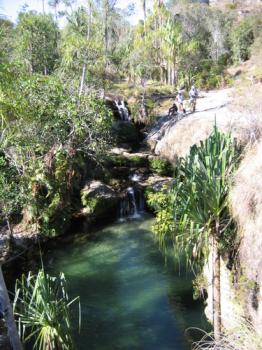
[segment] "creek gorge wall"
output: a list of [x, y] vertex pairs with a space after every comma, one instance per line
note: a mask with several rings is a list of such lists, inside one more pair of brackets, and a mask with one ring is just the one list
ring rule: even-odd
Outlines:
[[[219, 129], [225, 132], [231, 132], [243, 150], [241, 163], [234, 180], [234, 185], [231, 192], [230, 197], [232, 215], [237, 225], [237, 236], [238, 248], [234, 260], [234, 267], [228, 256], [221, 259], [221, 312], [222, 322], [225, 328], [230, 329], [234, 328], [242, 317], [251, 321], [257, 331], [261, 334], [262, 326], [262, 197], [262, 183], [261, 179], [262, 169], [262, 145], [261, 136], [262, 124], [256, 123], [256, 128], [254, 128], [255, 115], [251, 118], [244, 114], [234, 113], [223, 103], [212, 105], [208, 108], [192, 115], [187, 115], [181, 120], [177, 122], [171, 118], [163, 117], [158, 120], [149, 133], [147, 139], [148, 143], [155, 154], [174, 163], [179, 157], [187, 155], [191, 146], [207, 138], [211, 132], [215, 123]], [[204, 274], [206, 279], [208, 296], [206, 301], [207, 305], [205, 311], [208, 318], [212, 321], [212, 283], [211, 256], [204, 269]], [[207, 97], [219, 101], [222, 95], [226, 96], [228, 91], [210, 92]]]

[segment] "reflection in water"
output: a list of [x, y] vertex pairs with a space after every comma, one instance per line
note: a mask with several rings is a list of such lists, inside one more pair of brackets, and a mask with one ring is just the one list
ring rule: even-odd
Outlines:
[[183, 273], [179, 276], [172, 264], [165, 266], [163, 257], [154, 241], [150, 228], [153, 223], [152, 219], [147, 219], [114, 224], [96, 233], [95, 239], [91, 241], [82, 236], [77, 242], [63, 247], [50, 254], [48, 269], [53, 272], [64, 271], [69, 284], [71, 298], [80, 294], [82, 311], [82, 326], [80, 335], [75, 332], [76, 345], [78, 350], [114, 350], [118, 349], [129, 350], [184, 350], [190, 348], [185, 335], [186, 328], [190, 326], [204, 327], [200, 320], [204, 320], [203, 311], [200, 305], [192, 301], [191, 276]]

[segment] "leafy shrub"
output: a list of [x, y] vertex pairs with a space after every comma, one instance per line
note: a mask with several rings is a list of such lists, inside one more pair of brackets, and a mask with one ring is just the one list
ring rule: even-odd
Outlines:
[[226, 7], [227, 8], [230, 10], [234, 10], [237, 9], [237, 4], [227, 4]]
[[81, 101], [78, 102], [78, 96], [68, 91], [60, 78], [53, 76], [44, 77], [39, 75], [26, 75], [22, 77], [13, 74], [5, 85], [1, 73], [6, 74], [0, 66], [0, 114], [4, 116], [2, 126], [4, 130], [1, 148], [3, 154], [7, 159], [11, 158], [9, 152], [12, 148], [11, 162], [18, 175], [15, 183], [14, 177], [4, 178], [8, 185], [0, 186], [0, 193], [7, 186], [16, 185], [18, 194], [24, 194], [24, 202], [18, 204], [25, 206], [25, 213], [30, 213], [29, 217], [24, 217], [24, 225], [35, 225], [40, 232], [50, 236], [65, 232], [68, 227], [74, 206], [73, 198], [77, 198], [77, 192], [80, 183], [81, 177], [87, 166], [85, 161], [87, 157], [97, 160], [99, 155], [103, 152], [111, 141], [112, 129], [112, 117], [105, 105], [104, 102], [91, 95], [81, 97]]
[[123, 166], [132, 167], [144, 167], [148, 166], [148, 159], [144, 157], [142, 157], [135, 155], [127, 157], [126, 156], [118, 155], [110, 155], [105, 157], [105, 166], [110, 168], [111, 167], [119, 167]]
[[230, 40], [232, 52], [233, 60], [236, 63], [242, 62], [247, 60], [250, 56], [250, 50], [251, 46], [253, 43], [255, 38], [254, 35], [254, 25], [251, 20], [252, 19], [248, 18], [235, 25], [232, 30], [230, 34]]
[[194, 80], [196, 85], [200, 88], [210, 90], [208, 89], [212, 89], [219, 88], [220, 87], [225, 78], [224, 76], [224, 72], [223, 72], [226, 60], [226, 58], [221, 59], [221, 61], [216, 64], [214, 64], [214, 62], [210, 60], [206, 60], [202, 62], [201, 66], [201, 70], [194, 75]]
[[200, 299], [204, 299], [206, 291], [207, 291], [208, 287], [208, 281], [206, 276], [202, 272], [198, 274], [197, 275], [193, 281], [193, 299], [195, 300]]
[[157, 158], [153, 158], [155, 159], [150, 160], [150, 169], [160, 175], [167, 176], [172, 176], [173, 174], [174, 169], [171, 163], [167, 160]]

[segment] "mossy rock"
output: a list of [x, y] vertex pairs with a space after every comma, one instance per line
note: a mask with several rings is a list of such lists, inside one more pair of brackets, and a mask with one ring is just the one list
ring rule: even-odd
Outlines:
[[110, 186], [106, 185], [99, 181], [92, 181], [88, 183], [84, 187], [81, 192], [81, 199], [83, 207], [83, 213], [89, 221], [94, 221], [98, 219], [110, 217], [115, 216], [116, 211], [118, 203], [118, 198], [115, 192]]
[[134, 155], [127, 156], [123, 155], [108, 155], [105, 159], [105, 166], [110, 168], [113, 167], [127, 167], [131, 168], [140, 167], [145, 167], [149, 166], [149, 164], [148, 157], [142, 156], [136, 154]]
[[174, 168], [171, 163], [167, 160], [158, 158], [154, 158], [149, 161], [150, 165], [150, 169], [151, 171], [163, 176], [173, 176], [174, 172]]

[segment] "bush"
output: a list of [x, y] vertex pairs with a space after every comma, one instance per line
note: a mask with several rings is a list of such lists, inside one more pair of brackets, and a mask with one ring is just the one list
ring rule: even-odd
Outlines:
[[237, 4], [227, 4], [226, 7], [227, 8], [230, 10], [234, 10], [237, 9]]
[[242, 62], [247, 60], [250, 56], [250, 48], [254, 41], [254, 24], [250, 18], [249, 18], [242, 21], [234, 26], [231, 33], [230, 34], [230, 40], [232, 52], [233, 61], [236, 63]]
[[197, 73], [194, 76], [194, 80], [196, 85], [200, 88], [209, 90], [212, 89], [219, 88], [225, 79], [224, 73], [224, 69], [227, 59], [226, 57], [221, 58], [221, 59], [216, 65], [213, 61], [209, 60], [206, 60], [201, 63], [201, 70]]
[[[40, 270], [35, 276], [30, 271], [27, 276], [23, 275], [20, 280], [16, 281], [14, 308], [14, 312], [18, 319], [19, 334], [25, 343], [34, 340], [34, 347], [40, 350], [44, 350], [48, 349], [53, 350], [58, 349], [65, 350], [74, 349], [71, 333], [70, 307], [78, 298], [70, 300], [67, 293], [67, 285], [64, 274], [61, 273], [58, 277], [53, 277], [44, 272], [44, 270]], [[79, 323], [80, 321], [80, 312], [79, 314]]]
[[148, 160], [146, 157], [142, 157], [137, 155], [130, 156], [116, 155], [107, 155], [104, 160], [104, 164], [109, 170], [113, 167], [147, 167], [148, 165]]
[[167, 176], [172, 176], [174, 171], [174, 169], [171, 163], [167, 160], [156, 158], [151, 160], [150, 161], [150, 169], [160, 175]]

